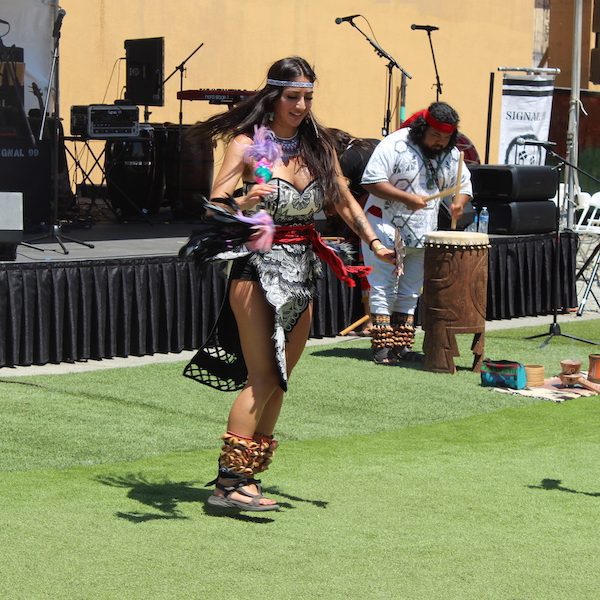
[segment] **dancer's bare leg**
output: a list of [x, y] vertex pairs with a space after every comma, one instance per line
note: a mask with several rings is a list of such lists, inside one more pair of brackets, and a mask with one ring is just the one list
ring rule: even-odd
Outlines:
[[[275, 354], [272, 336], [274, 325], [273, 309], [266, 301], [262, 290], [257, 282], [246, 280], [235, 280], [231, 282], [229, 300], [238, 328], [242, 350], [248, 373], [248, 382], [236, 398], [230, 411], [227, 428], [229, 432], [250, 438], [254, 435], [268, 399], [279, 389], [279, 379], [275, 362]], [[249, 498], [234, 491], [230, 496], [234, 501], [249, 502]], [[251, 493], [256, 494], [258, 490], [255, 484], [243, 487]], [[262, 498], [260, 504], [276, 504], [272, 499]], [[225, 494], [217, 488], [214, 494], [218, 496]]]
[[229, 415], [228, 430], [247, 437], [252, 437], [256, 430], [264, 408], [271, 395], [279, 388], [279, 378], [276, 367], [274, 345], [272, 339], [274, 324], [273, 310], [264, 298], [264, 294], [257, 282], [245, 280], [235, 280], [231, 283], [230, 302], [237, 323], [242, 350], [248, 373], [248, 381], [234, 402]]
[[[288, 380], [293, 369], [299, 360], [304, 350], [309, 335], [312, 318], [312, 303], [302, 315], [288, 336], [288, 342], [286, 345], [286, 359]], [[261, 417], [257, 425], [256, 431], [266, 435], [272, 435], [282, 407], [284, 393], [279, 386], [273, 394], [272, 394], [263, 410]]]

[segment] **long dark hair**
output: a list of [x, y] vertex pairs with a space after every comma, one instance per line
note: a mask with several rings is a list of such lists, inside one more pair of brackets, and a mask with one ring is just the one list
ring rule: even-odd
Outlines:
[[[457, 112], [449, 105], [443, 102], [434, 102], [428, 108], [429, 113], [437, 120], [457, 127], [454, 131], [450, 138], [446, 149], [449, 150], [455, 146], [457, 141], [459, 117]], [[422, 141], [429, 126], [423, 116], [418, 116], [410, 126], [408, 137], [410, 141], [418, 145]]]
[[[244, 134], [253, 137], [255, 126], [267, 125], [275, 102], [281, 95], [284, 88], [267, 84], [255, 94], [236, 105], [233, 109], [216, 115], [196, 124], [189, 129], [186, 136], [192, 144], [216, 138], [220, 138], [229, 143], [236, 135]], [[333, 141], [327, 129], [320, 125], [311, 112], [302, 122], [298, 129], [300, 137], [300, 156], [311, 175], [323, 188], [325, 196], [325, 203], [336, 202], [341, 198], [341, 192], [337, 183], [334, 159], [335, 153]], [[306, 60], [297, 56], [279, 59], [268, 69], [267, 78], [276, 80], [289, 81], [299, 77], [305, 77], [312, 82], [316, 81], [316, 74]]]
[[336, 152], [339, 158], [350, 146], [366, 150], [372, 150], [377, 146], [377, 141], [373, 139], [358, 138], [351, 135], [349, 132], [335, 128], [329, 128], [329, 133], [331, 134]]

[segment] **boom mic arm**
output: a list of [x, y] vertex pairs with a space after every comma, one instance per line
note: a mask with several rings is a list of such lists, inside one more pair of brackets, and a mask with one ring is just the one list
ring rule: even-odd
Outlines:
[[555, 146], [556, 142], [541, 140], [520, 137], [516, 139], [516, 143], [520, 145], [538, 146], [543, 147], [551, 146]]

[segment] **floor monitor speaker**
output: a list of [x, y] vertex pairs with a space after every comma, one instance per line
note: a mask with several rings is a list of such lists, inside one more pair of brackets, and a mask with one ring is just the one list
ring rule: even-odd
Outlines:
[[475, 201], [478, 207], [486, 206], [490, 214], [488, 232], [494, 234], [509, 234], [514, 235], [544, 233], [552, 232], [556, 230], [558, 208], [552, 200], [542, 200], [523, 202], [507, 201], [503, 202], [496, 200], [490, 201], [484, 199]]
[[484, 197], [488, 200], [497, 199], [515, 201], [546, 200], [555, 196], [558, 186], [558, 171], [555, 167], [545, 166], [521, 165], [470, 165], [469, 170], [471, 174], [474, 198]]

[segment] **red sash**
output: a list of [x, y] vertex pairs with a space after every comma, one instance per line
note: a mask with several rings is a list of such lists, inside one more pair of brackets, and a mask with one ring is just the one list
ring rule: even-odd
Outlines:
[[276, 226], [273, 243], [293, 244], [297, 243], [310, 242], [316, 255], [329, 265], [337, 278], [344, 282], [350, 287], [355, 287], [356, 283], [351, 275], [355, 275], [360, 278], [364, 278], [372, 271], [371, 267], [363, 266], [346, 266], [335, 252], [335, 251], [324, 243], [315, 228], [313, 224], [303, 226]]

